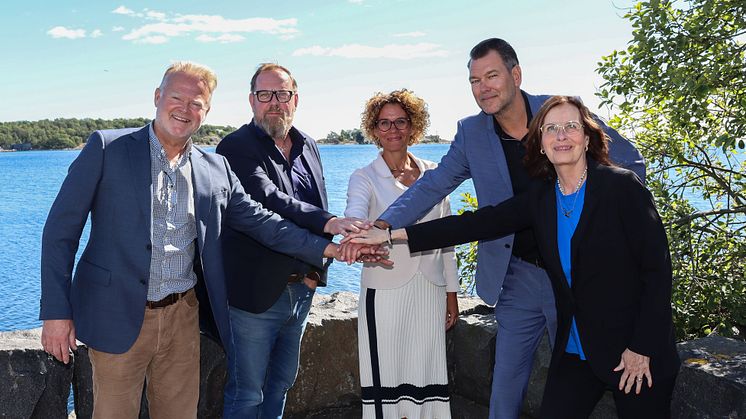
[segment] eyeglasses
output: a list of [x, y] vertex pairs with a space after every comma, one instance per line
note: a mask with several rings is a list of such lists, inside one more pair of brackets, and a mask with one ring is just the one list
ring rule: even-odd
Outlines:
[[582, 130], [583, 126], [580, 122], [574, 121], [569, 121], [563, 124], [550, 123], [543, 125], [540, 129], [543, 134], [557, 136], [561, 130], [567, 135], [573, 135], [578, 133]]
[[257, 98], [257, 100], [262, 103], [267, 103], [271, 101], [273, 96], [276, 98], [279, 103], [285, 103], [289, 102], [296, 92], [288, 90], [259, 90], [251, 93]]
[[396, 127], [396, 129], [401, 131], [405, 129], [409, 126], [410, 122], [410, 118], [399, 118], [394, 120], [382, 119], [377, 120], [375, 124], [376, 128], [381, 132], [385, 132], [391, 129], [392, 126]]

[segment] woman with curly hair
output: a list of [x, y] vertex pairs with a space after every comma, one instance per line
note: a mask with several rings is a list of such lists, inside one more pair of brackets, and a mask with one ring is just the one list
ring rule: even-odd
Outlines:
[[[451, 418], [447, 384], [445, 331], [454, 325], [458, 315], [457, 291], [459, 287], [453, 247], [410, 254], [406, 243], [391, 245], [390, 258], [395, 265], [386, 269], [376, 268], [375, 264], [367, 263], [363, 266], [360, 291], [358, 331], [361, 386], [364, 418]], [[407, 149], [422, 138], [429, 123], [429, 116], [425, 102], [410, 91], [403, 89], [386, 94], [378, 93], [367, 101], [362, 117], [361, 129], [382, 150], [377, 158], [368, 165], [354, 172], [350, 178], [345, 216], [374, 220], [427, 170], [434, 168], [435, 163], [417, 158]], [[447, 198], [432, 209], [422, 220], [430, 220], [450, 215], [450, 206]]]

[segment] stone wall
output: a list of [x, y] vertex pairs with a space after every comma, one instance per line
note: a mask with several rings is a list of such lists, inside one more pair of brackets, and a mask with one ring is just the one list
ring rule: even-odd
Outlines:
[[[286, 415], [290, 419], [311, 418], [324, 419], [360, 417], [357, 351], [357, 295], [342, 292], [327, 296], [316, 295], [303, 341], [299, 377], [289, 394]], [[90, 418], [92, 405], [91, 371], [85, 346], [79, 348], [71, 365], [64, 365], [51, 359], [42, 350], [40, 343], [40, 329], [0, 333], [0, 418], [65, 418], [69, 390], [72, 383], [77, 418]], [[675, 418], [746, 418], [746, 342], [718, 337], [709, 337], [679, 344], [679, 351], [684, 362], [676, 387], [672, 407]], [[460, 303], [462, 314], [455, 329], [447, 334], [448, 366], [454, 418], [486, 418], [489, 399], [496, 324], [490, 308], [480, 305], [477, 298], [461, 298]], [[222, 407], [222, 391], [225, 378], [225, 361], [222, 349], [214, 342], [204, 336], [202, 340], [200, 418], [219, 418]], [[523, 411], [526, 417], [537, 417], [550, 357], [548, 340], [545, 336], [539, 346]], [[613, 402], [608, 394], [597, 407], [592, 418], [616, 418]], [[141, 418], [147, 418], [147, 403], [143, 403]]]

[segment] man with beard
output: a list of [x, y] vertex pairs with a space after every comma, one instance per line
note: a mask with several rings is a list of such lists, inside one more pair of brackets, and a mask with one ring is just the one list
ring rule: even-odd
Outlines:
[[[296, 378], [299, 362], [300, 343], [316, 285], [325, 285], [327, 265], [319, 269], [297, 258], [279, 253], [238, 231], [227, 231], [223, 238], [225, 268], [229, 299], [229, 308], [233, 341], [225, 344], [228, 361], [228, 377], [225, 389], [224, 418], [282, 417], [286, 394]], [[287, 68], [273, 63], [266, 63], [259, 66], [252, 78], [249, 100], [254, 116], [251, 122], [225, 137], [215, 151], [225, 156], [250, 196], [274, 212], [319, 235], [343, 234], [371, 226], [365, 221], [337, 217], [327, 212], [327, 198], [319, 152], [314, 140], [291, 125], [298, 100], [297, 83]]]

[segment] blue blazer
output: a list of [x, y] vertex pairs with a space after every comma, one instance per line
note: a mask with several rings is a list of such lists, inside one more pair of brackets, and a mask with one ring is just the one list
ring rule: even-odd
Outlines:
[[[138, 129], [97, 131], [90, 136], [83, 150], [72, 164], [50, 211], [43, 232], [42, 242], [40, 319], [73, 319], [78, 339], [97, 350], [112, 353], [125, 353], [134, 343], [141, 329], [147, 296], [151, 250], [151, 194], [152, 190], [148, 126]], [[209, 306], [222, 341], [230, 338], [227, 298], [222, 259], [223, 248], [219, 239], [225, 224], [244, 232], [261, 242], [318, 266], [322, 265], [323, 250], [330, 241], [312, 235], [264, 208], [248, 197], [223, 156], [206, 153], [197, 147], [192, 147], [191, 156], [195, 212], [198, 238], [195, 270], [210, 299], [201, 301], [202, 309]], [[91, 218], [90, 236], [72, 277], [73, 266], [81, 234], [89, 214]]]
[[[437, 203], [467, 179], [472, 179], [480, 208], [498, 204], [513, 196], [512, 184], [501, 142], [495, 131], [495, 121], [494, 116], [481, 112], [459, 121], [454, 141], [436, 169], [428, 171], [379, 217], [397, 228], [413, 224], [424, 215]], [[511, 257], [514, 234], [495, 239], [479, 241], [477, 258], [476, 287], [477, 294], [487, 303], [494, 305], [497, 301]], [[632, 144], [602, 122], [598, 121], [611, 139], [609, 152], [612, 160], [619, 166], [632, 170], [643, 180], [645, 175], [643, 158]], [[529, 105], [535, 115], [542, 104], [552, 96], [547, 95], [537, 96], [527, 94]]]
[[[254, 199], [270, 210], [318, 235], [323, 235], [324, 225], [334, 216], [327, 212], [327, 197], [320, 155], [314, 140], [299, 130], [292, 128], [290, 134], [294, 144], [302, 141], [303, 148], [300, 158], [306, 162], [320, 197], [321, 208], [294, 198], [292, 182], [285, 169], [285, 159], [276, 147], [274, 141], [252, 121], [226, 136], [219, 144], [216, 151], [227, 159], [245, 190]], [[254, 313], [264, 313], [277, 301], [286, 287], [289, 275], [316, 271], [320, 276], [320, 285], [326, 284], [326, 269], [318, 269], [299, 261], [291, 255], [285, 254], [275, 248], [270, 248], [255, 239], [229, 227], [223, 236], [224, 260], [230, 306]]]

